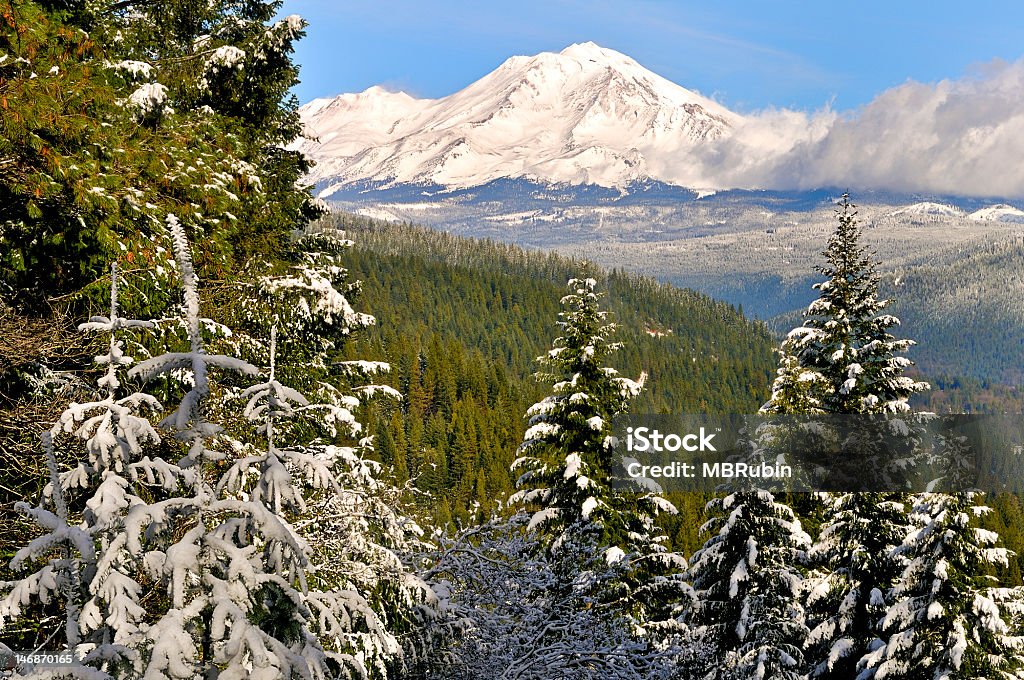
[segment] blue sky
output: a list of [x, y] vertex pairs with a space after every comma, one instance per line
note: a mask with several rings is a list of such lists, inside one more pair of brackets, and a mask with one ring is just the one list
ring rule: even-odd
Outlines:
[[439, 97], [452, 93], [494, 69], [509, 56], [559, 50], [571, 43], [590, 40], [627, 54], [655, 72], [743, 113], [774, 107], [815, 110], [829, 104], [840, 110], [858, 108], [886, 89], [911, 80], [928, 83], [971, 75], [978, 67], [997, 59], [1013, 62], [1024, 56], [1024, 2], [1016, 0], [865, 1], [841, 5], [821, 0], [766, 0], [683, 2], [651, 0], [612, 1], [592, 0], [445, 1], [385, 0], [358, 2], [322, 0], [285, 0], [282, 14], [298, 13], [309, 21], [308, 35], [297, 47], [302, 82], [295, 90], [301, 102], [381, 84], [419, 96]]

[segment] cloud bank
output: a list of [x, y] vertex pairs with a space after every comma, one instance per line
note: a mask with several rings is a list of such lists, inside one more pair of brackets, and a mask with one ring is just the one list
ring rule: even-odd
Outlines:
[[1011, 63], [996, 61], [979, 68], [968, 77], [928, 85], [911, 81], [888, 90], [857, 111], [839, 114], [827, 108], [814, 113], [785, 110], [768, 110], [749, 116], [733, 135], [697, 151], [693, 171], [719, 186], [795, 189], [834, 186], [985, 196], [1024, 197], [1024, 60]]

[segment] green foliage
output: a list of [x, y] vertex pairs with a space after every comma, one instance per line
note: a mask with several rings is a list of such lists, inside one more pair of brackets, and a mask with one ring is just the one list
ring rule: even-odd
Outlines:
[[[72, 12], [28, 2], [8, 6], [0, 15], [0, 191], [0, 292], [22, 307], [40, 310], [46, 297], [75, 293], [102, 276], [108, 260], [121, 259], [127, 269], [165, 264], [166, 256], [153, 247], [153, 233], [160, 233], [167, 213], [174, 212], [201, 236], [200, 272], [213, 280], [229, 275], [252, 254], [273, 252], [285, 234], [319, 213], [296, 182], [309, 167], [299, 154], [280, 149], [299, 132], [295, 103], [286, 93], [297, 77], [290, 56], [294, 40], [302, 35], [302, 20], [291, 18], [267, 25], [279, 3], [179, 2], [84, 5]], [[248, 56], [231, 67], [231, 77], [215, 78], [223, 69], [217, 57], [232, 50]]]
[[[393, 372], [384, 380], [403, 394], [403, 404], [377, 405], [362, 420], [376, 437], [377, 454], [400, 481], [415, 477], [417, 487], [434, 495], [420, 498], [421, 511], [438, 524], [486, 516], [514, 489], [508, 469], [526, 426], [520, 415], [544, 393], [533, 377], [535, 361], [558, 331], [553, 323], [565, 282], [580, 266], [571, 259], [484, 240], [473, 240], [414, 226], [389, 224], [342, 214], [328, 219], [343, 228], [356, 244], [342, 258], [351, 279], [362, 281], [358, 308], [372, 309], [378, 322], [341, 350], [344, 357], [389, 360]], [[607, 301], [624, 347], [617, 352], [618, 367], [625, 376], [649, 372], [644, 391], [633, 401], [634, 413], [672, 412], [722, 414], [751, 412], [764, 403], [773, 363], [771, 336], [759, 325], [744, 320], [730, 306], [689, 290], [680, 290], [620, 271], [594, 273], [608, 294]], [[689, 556], [705, 543], [697, 529], [707, 518], [704, 494], [668, 494], [680, 514], [659, 517], [673, 548]], [[799, 495], [781, 500], [793, 507], [809, 530], [816, 528], [818, 503]], [[1016, 497], [1008, 497], [985, 522], [1001, 520], [1011, 527], [1020, 513]], [[1007, 547], [1024, 556], [1024, 536], [1012, 530], [1004, 534]], [[1002, 582], [1019, 585], [1019, 567]], [[1013, 557], [1011, 564], [1024, 563], [1024, 557]]]
[[[99, 191], [107, 192], [106, 182], [129, 187], [132, 176], [121, 178], [121, 142], [127, 134], [114, 89], [99, 72], [100, 48], [88, 35], [62, 22], [60, 15], [50, 15], [34, 2], [6, 6], [0, 15], [0, 52], [4, 57], [0, 65], [0, 177], [0, 292], [19, 299], [37, 298], [42, 294], [73, 290], [88, 282], [115, 252], [115, 208]], [[101, 127], [95, 121], [107, 119], [114, 120]]]

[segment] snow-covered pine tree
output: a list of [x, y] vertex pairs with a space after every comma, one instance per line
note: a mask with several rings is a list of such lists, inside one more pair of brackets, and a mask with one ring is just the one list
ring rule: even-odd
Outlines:
[[[127, 555], [135, 561], [136, 571], [166, 593], [168, 599], [147, 615], [151, 622], [141, 632], [147, 642], [133, 647], [146, 649], [142, 659], [145, 677], [175, 679], [217, 672], [218, 678], [326, 676], [327, 668], [324, 652], [307, 625], [309, 614], [304, 602], [309, 547], [290, 525], [282, 510], [300, 494], [282, 467], [273, 465], [272, 450], [256, 474], [255, 487], [266, 492], [249, 496], [223, 493], [237, 471], [237, 463], [219, 474], [228, 457], [221, 427], [207, 420], [207, 404], [211, 397], [210, 367], [256, 376], [258, 369], [234, 357], [207, 353], [203, 339], [198, 283], [192, 267], [190, 247], [180, 222], [172, 215], [166, 220], [182, 282], [189, 351], [165, 353], [142, 362], [128, 372], [147, 381], [163, 376], [185, 376], [190, 387], [175, 410], [161, 422], [187, 450], [176, 464], [180, 475], [166, 496], [147, 503], [129, 504], [120, 526]], [[301, 473], [318, 482], [324, 477], [323, 464], [301, 460]]]
[[966, 492], [955, 494], [922, 494], [918, 496], [913, 518], [918, 526], [896, 551], [910, 559], [892, 592], [894, 601], [880, 624], [888, 642], [877, 642], [862, 664], [863, 670], [857, 677], [893, 680], [958, 678], [969, 679], [1024, 678], [1024, 637], [1011, 627], [1009, 610], [1001, 604], [1006, 593], [992, 587], [993, 577], [985, 576], [985, 571], [998, 564], [1006, 565], [1007, 551], [996, 546], [998, 535], [976, 526], [975, 518], [990, 512], [989, 508], [978, 503], [979, 494]]
[[615, 329], [600, 306], [595, 279], [570, 279], [568, 294], [563, 297], [559, 324], [563, 332], [547, 355], [537, 358], [543, 370], [537, 374], [538, 379], [552, 385], [552, 393], [527, 411], [528, 427], [512, 470], [523, 470], [517, 484], [521, 489], [512, 500], [539, 506], [529, 526], [550, 536], [550, 545], [556, 547], [568, 538], [566, 528], [589, 524], [598, 528], [603, 542], [612, 546], [626, 537], [612, 497], [611, 475], [613, 459], [612, 418], [627, 411], [629, 402], [642, 389], [644, 377], [636, 381], [618, 375], [616, 370], [605, 365], [608, 356], [621, 346], [611, 340]]
[[[427, 624], [434, 614], [432, 591], [409, 571], [403, 560], [411, 553], [424, 551], [421, 527], [402, 512], [404, 490], [391, 484], [374, 455], [373, 439], [366, 436], [355, 414], [361, 404], [380, 395], [400, 399], [400, 394], [388, 385], [366, 384], [367, 380], [391, 370], [384, 362], [339, 359], [345, 342], [357, 331], [375, 323], [373, 316], [353, 310], [351, 302], [360, 284], [349, 280], [340, 256], [353, 244], [342, 232], [311, 226], [283, 254], [289, 265], [279, 273], [259, 276], [246, 322], [256, 336], [268, 329], [277, 340], [270, 348], [272, 370], [299, 385], [319, 402], [299, 405], [294, 413], [277, 419], [278, 438], [283, 432], [293, 454], [331, 462], [332, 480], [325, 492], [312, 497], [295, 524], [311, 546], [310, 582], [312, 590], [307, 599], [321, 640], [351, 677], [384, 678], [420, 665], [434, 630]], [[330, 436], [325, 441], [315, 437], [313, 425]], [[263, 387], [244, 395], [251, 399], [269, 388]], [[344, 441], [328, 443], [337, 436]]]
[[[19, 581], [0, 603], [0, 631], [8, 618], [15, 617], [35, 598], [45, 603], [56, 595], [64, 595], [66, 646], [83, 654], [83, 661], [115, 672], [139, 670], [142, 661], [133, 645], [139, 641], [141, 619], [145, 613], [140, 601], [143, 589], [125, 544], [122, 515], [129, 506], [143, 501], [126, 490], [141, 478], [158, 487], [174, 488], [180, 469], [140, 456], [145, 445], [158, 442], [160, 438], [143, 412], [161, 409], [156, 399], [142, 392], [119, 396], [122, 386], [118, 376], [133, 360], [123, 353], [122, 330], [153, 326], [149, 323], [120, 317], [118, 305], [119, 273], [116, 263], [111, 269], [110, 317], [94, 317], [78, 327], [80, 331], [109, 333], [108, 353], [95, 357], [95, 363], [107, 369], [98, 382], [98, 400], [71, 404], [42, 438], [50, 475], [42, 503], [36, 509], [20, 503], [19, 507], [49, 532], [18, 552], [10, 565], [14, 570], [36, 561], [44, 565], [39, 571]], [[79, 463], [68, 472], [58, 474], [54, 442], [63, 442], [65, 434], [84, 445], [86, 456], [76, 455]], [[69, 509], [68, 498], [79, 493], [90, 493], [82, 510]], [[65, 545], [59, 557], [52, 556], [54, 546]]]
[[[60, 597], [67, 603], [66, 640], [84, 656], [85, 665], [66, 672], [73, 677], [180, 679], [215, 675], [220, 678], [323, 678], [340, 669], [349, 677], [366, 677], [383, 655], [397, 655], [393, 634], [372, 627], [378, 619], [368, 601], [388, 588], [315, 590], [309, 583], [317, 578], [307, 537], [323, 538], [290, 523], [308, 507], [307, 492], [323, 492], [314, 503], [345, 516], [345, 522], [376, 522], [382, 508], [364, 500], [380, 490], [367, 481], [367, 465], [348, 447], [286, 445], [287, 421], [302, 412], [319, 410], [299, 393], [281, 384], [272, 371], [269, 379], [243, 392], [248, 401], [246, 416], [255, 421], [267, 444], [263, 448], [237, 440], [206, 418], [213, 393], [209, 367], [255, 375], [258, 369], [233, 357], [207, 353], [202, 332], [197, 283], [183, 229], [173, 216], [167, 219], [184, 290], [189, 351], [165, 353], [140, 363], [128, 373], [150, 379], [164, 374], [187, 385], [180, 405], [160, 423], [185, 447], [180, 461], [170, 462], [152, 447], [159, 435], [138, 410], [160, 407], [152, 397], [141, 393], [118, 398], [119, 370], [130, 364], [116, 332], [143, 324], [118, 317], [115, 268], [111, 318], [95, 318], [82, 329], [111, 332], [110, 351], [96, 360], [109, 368], [101, 380], [101, 400], [71, 406], [55, 427], [52, 434], [69, 433], [85, 442], [86, 460], [59, 476], [49, 438], [45, 439], [53, 480], [47, 494], [52, 508], [24, 509], [49, 532], [18, 553], [14, 566], [42, 561], [43, 568], [13, 585], [0, 603], [0, 624], [18, 615], [30, 600]], [[382, 546], [364, 537], [353, 560], [372, 554], [389, 568], [399, 561]], [[86, 492], [85, 508], [69, 513], [64, 494]], [[330, 404], [334, 422], [358, 424]], [[338, 654], [325, 654], [320, 639], [327, 641]], [[325, 516], [326, 536], [338, 525]], [[361, 482], [340, 488], [358, 474]], [[52, 548], [66, 546], [55, 558]], [[332, 537], [343, 541], [352, 533]]]
[[[380, 466], [367, 456], [372, 452], [371, 442], [358, 436], [362, 428], [348, 408], [358, 406], [358, 402], [342, 406], [310, 403], [301, 393], [278, 382], [276, 371], [277, 326], [271, 330], [269, 375], [267, 381], [249, 387], [239, 395], [246, 400], [245, 416], [255, 424], [266, 445], [264, 450], [238, 459], [221, 478], [218, 490], [264, 502], [276, 514], [291, 513], [296, 531], [309, 543], [308, 590], [302, 598], [310, 613], [309, 627], [347, 678], [385, 678], [402, 664], [403, 650], [395, 632], [412, 616], [430, 614], [422, 604], [433, 596], [428, 587], [410, 574], [394, 549], [409, 550], [409, 537], [422, 533], [417, 525], [398, 511], [399, 491], [379, 480]], [[335, 446], [319, 441], [303, 442], [299, 421], [308, 416], [359, 440], [354, 446]], [[305, 476], [308, 486], [320, 491], [307, 500], [293, 482], [294, 475]], [[281, 619], [280, 612], [267, 612], [267, 618]]]
[[[869, 251], [860, 242], [862, 232], [849, 196], [844, 193], [836, 210], [837, 224], [825, 250], [826, 264], [817, 270], [828, 279], [814, 286], [821, 294], [805, 311], [803, 325], [790, 332], [780, 348], [780, 365], [770, 400], [761, 410], [770, 414], [864, 414], [872, 418], [853, 430], [863, 440], [872, 440], [886, 424], [884, 415], [908, 412], [910, 396], [929, 387], [903, 374], [912, 363], [902, 355], [913, 341], [897, 339], [888, 332], [900, 320], [882, 312], [890, 301], [878, 298], [879, 277]], [[822, 496], [824, 521], [811, 557], [821, 569], [809, 593], [808, 608], [814, 627], [808, 639], [811, 677], [847, 678], [877, 638], [877, 624], [885, 609], [884, 597], [900, 572], [900, 563], [891, 554], [908, 530], [903, 510], [908, 498], [893, 487], [884, 493], [841, 493]], [[868, 468], [869, 450], [874, 441], [860, 441], [856, 447], [858, 468]], [[917, 440], [907, 435], [904, 448], [912, 450]], [[893, 461], [878, 465], [881, 476]]]
[[893, 552], [900, 546], [908, 531], [906, 494], [867, 492], [824, 495], [824, 520], [819, 537], [811, 551], [811, 563], [821, 566], [808, 593], [807, 606], [816, 624], [808, 638], [809, 675], [813, 678], [856, 678], [863, 657], [878, 645], [881, 634], [879, 623], [887, 610], [887, 596], [905, 561]]
[[667, 539], [653, 522], [659, 512], [675, 513], [675, 507], [656, 493], [624, 493], [612, 488], [613, 446], [612, 419], [627, 410], [629, 402], [642, 388], [645, 375], [636, 381], [620, 376], [616, 370], [605, 365], [608, 356], [621, 346], [611, 339], [616, 329], [600, 306], [594, 278], [575, 278], [568, 281], [569, 293], [562, 298], [561, 333], [548, 353], [538, 359], [544, 369], [537, 377], [552, 385], [552, 393], [527, 411], [529, 425], [512, 470], [522, 470], [511, 502], [525, 504], [535, 509], [527, 529], [539, 531], [553, 555], [572, 542], [599, 546], [609, 563], [625, 562], [623, 578], [602, 585], [622, 601], [640, 626], [672, 628], [676, 607], [688, 596], [689, 588], [681, 575], [687, 566], [684, 559], [664, 546]]
[[709, 501], [707, 510], [714, 516], [701, 528], [712, 535], [701, 549], [693, 555], [688, 574], [696, 593], [696, 603], [688, 619], [694, 634], [714, 650], [714, 666], [691, 674], [699, 678], [710, 671], [715, 678], [762, 678], [797, 679], [803, 674], [803, 646], [808, 633], [802, 603], [803, 581], [799, 567], [810, 545], [810, 539], [789, 507], [776, 501], [770, 492], [763, 490], [743, 490]]
[[[899, 323], [899, 319], [883, 312], [891, 301], [878, 298], [879, 276], [869, 250], [860, 243], [861, 229], [848, 194], [844, 194], [836, 210], [837, 228], [830, 237], [825, 252], [826, 264], [817, 270], [828, 279], [813, 286], [821, 294], [805, 311], [803, 325], [791, 331], [783, 348], [779, 375], [773, 387], [773, 399], [764, 408], [771, 413], [785, 408], [797, 413], [807, 413], [819, 408], [826, 413], [848, 414], [867, 413], [903, 413], [909, 410], [908, 398], [929, 386], [903, 374], [912, 362], [902, 355], [914, 342], [897, 339], [888, 331]], [[791, 394], [794, 382], [811, 384], [811, 388], [794, 400]]]

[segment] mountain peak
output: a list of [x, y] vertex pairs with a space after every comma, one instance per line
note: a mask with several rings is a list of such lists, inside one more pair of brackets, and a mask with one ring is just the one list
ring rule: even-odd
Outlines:
[[973, 212], [969, 215], [970, 219], [978, 221], [990, 221], [1016, 223], [1024, 223], [1024, 211], [1007, 204], [995, 204], [978, 210]]
[[405, 91], [389, 89], [381, 85], [373, 85], [359, 94], [363, 96], [371, 96], [384, 97], [391, 96], [405, 98], [412, 98]]
[[340, 95], [335, 106], [313, 101], [299, 110], [309, 138], [298, 145], [318, 163], [310, 177], [327, 197], [332, 189], [354, 182], [431, 183], [454, 187], [478, 186], [502, 177], [523, 177], [547, 183], [594, 184], [619, 188], [637, 180], [654, 179], [687, 186], [704, 185], [703, 178], [685, 176], [691, 166], [684, 161], [688, 149], [728, 134], [743, 119], [715, 102], [655, 74], [627, 56], [589, 41], [529, 57], [511, 57], [494, 71], [452, 95], [438, 99], [419, 99], [373, 87], [359, 95]]
[[594, 42], [590, 41], [579, 43], [573, 43], [562, 50], [559, 54], [575, 58], [583, 58], [596, 59], [613, 57], [622, 58], [628, 58], [624, 55], [614, 50], [602, 47]]

